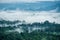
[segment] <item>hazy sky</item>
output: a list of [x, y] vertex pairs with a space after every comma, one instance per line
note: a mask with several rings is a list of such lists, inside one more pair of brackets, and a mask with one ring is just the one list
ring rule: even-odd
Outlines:
[[42, 1], [56, 1], [54, 0], [0, 0], [0, 2], [31, 2]]

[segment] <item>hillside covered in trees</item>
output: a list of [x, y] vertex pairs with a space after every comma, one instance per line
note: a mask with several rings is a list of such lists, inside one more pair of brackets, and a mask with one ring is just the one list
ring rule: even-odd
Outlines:
[[58, 24], [54, 22], [52, 23], [46, 20], [47, 21], [39, 23], [37, 22], [31, 23], [27, 23], [24, 21], [17, 21], [19, 20], [15, 21], [12, 21], [0, 20], [0, 40], [59, 40], [60, 38], [60, 24]]

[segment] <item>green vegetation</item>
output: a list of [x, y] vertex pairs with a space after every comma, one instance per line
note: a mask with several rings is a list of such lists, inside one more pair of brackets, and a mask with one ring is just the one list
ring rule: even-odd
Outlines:
[[16, 32], [12, 32], [8, 34], [3, 32], [0, 32], [0, 40], [59, 40], [60, 39], [60, 35], [47, 34], [45, 32], [35, 31], [37, 30], [34, 31], [30, 33], [25, 32], [21, 33]]
[[[14, 21], [14, 22], [2, 20], [1, 22], [0, 20], [0, 25], [2, 25], [0, 28], [0, 40], [60, 40], [60, 24], [56, 24], [55, 22], [51, 23], [48, 21], [43, 22], [45, 23], [37, 23], [37, 22], [30, 24], [25, 24], [23, 23], [16, 26], [15, 24], [21, 22], [19, 21]], [[7, 32], [5, 31], [13, 30], [17, 28], [21, 28], [20, 27], [22, 27], [22, 29], [25, 31], [20, 33], [16, 31], [14, 32]], [[29, 26], [31, 31], [34, 27], [38, 28], [36, 27], [41, 28], [45, 27], [43, 28], [47, 27], [49, 28], [47, 28], [43, 31], [44, 30], [35, 30], [29, 33], [28, 31], [29, 29], [28, 30]], [[7, 27], [5, 26], [8, 25]], [[13, 25], [13, 26], [12, 27], [12, 25]]]

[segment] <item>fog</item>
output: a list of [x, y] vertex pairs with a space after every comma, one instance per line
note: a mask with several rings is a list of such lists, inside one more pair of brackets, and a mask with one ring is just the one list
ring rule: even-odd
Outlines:
[[51, 22], [53, 22], [60, 23], [60, 13], [57, 13], [55, 9], [54, 10], [46, 11], [39, 11], [41, 12], [37, 11], [27, 11], [15, 10], [2, 11], [0, 11], [0, 21], [2, 19], [12, 21], [18, 20], [22, 21], [26, 21], [27, 23], [40, 22], [45, 22], [43, 21], [47, 20]]

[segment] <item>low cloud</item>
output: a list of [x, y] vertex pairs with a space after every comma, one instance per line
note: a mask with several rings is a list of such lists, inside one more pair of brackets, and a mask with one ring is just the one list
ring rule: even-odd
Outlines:
[[23, 21], [24, 20], [27, 22], [31, 23], [36, 22], [45, 22], [43, 21], [47, 20], [51, 22], [53, 22], [60, 23], [60, 16], [59, 18], [60, 13], [49, 12], [47, 11], [35, 12], [22, 11], [17, 11], [9, 12], [11, 11], [7, 12], [9, 11], [3, 11], [1, 12], [0, 13], [0, 18], [5, 19], [3, 20], [8, 20], [12, 21], [17, 20]]

